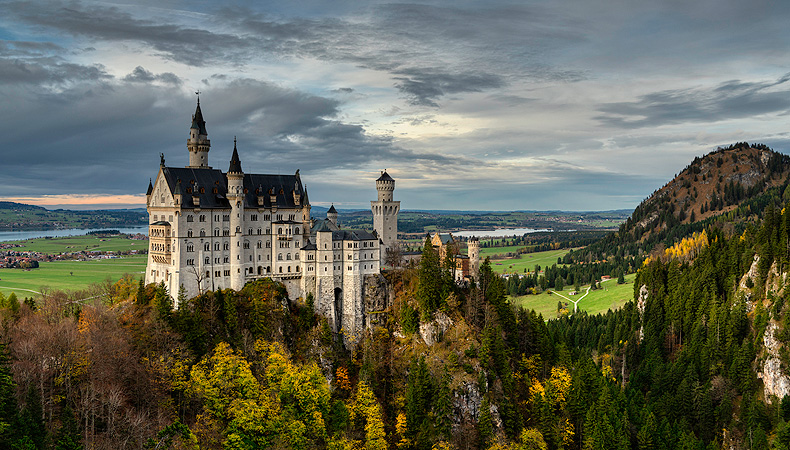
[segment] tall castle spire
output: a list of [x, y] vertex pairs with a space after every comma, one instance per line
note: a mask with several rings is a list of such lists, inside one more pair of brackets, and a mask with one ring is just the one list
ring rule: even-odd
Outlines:
[[189, 154], [189, 165], [186, 167], [195, 168], [211, 168], [208, 164], [208, 153], [210, 149], [210, 142], [207, 136], [206, 125], [200, 105], [199, 97], [198, 97], [196, 109], [195, 113], [192, 117], [192, 122], [188, 142], [187, 142]]

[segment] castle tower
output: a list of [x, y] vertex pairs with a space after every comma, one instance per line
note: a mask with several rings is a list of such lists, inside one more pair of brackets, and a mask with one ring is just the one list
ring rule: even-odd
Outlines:
[[480, 260], [479, 245], [479, 241], [476, 237], [472, 237], [467, 241], [468, 249], [469, 267], [470, 273], [473, 278], [477, 279], [479, 275]]
[[335, 225], [337, 225], [338, 216], [338, 212], [337, 211], [332, 204], [330, 208], [327, 212], [327, 219]]
[[198, 100], [195, 114], [192, 117], [192, 124], [190, 128], [190, 134], [187, 142], [189, 154], [189, 168], [211, 168], [208, 164], [208, 153], [210, 149], [210, 142], [207, 137], [207, 132], [198, 97]]
[[400, 206], [400, 201], [393, 201], [393, 196], [395, 185], [395, 180], [385, 171], [381, 171], [381, 175], [376, 181], [376, 186], [378, 194], [378, 201], [371, 201], [371, 208], [373, 216], [373, 227], [379, 238], [383, 243], [380, 252], [380, 259], [382, 263], [385, 260], [387, 251], [396, 245], [398, 233], [397, 218]]
[[230, 228], [230, 266], [231, 272], [230, 287], [235, 290], [241, 290], [245, 284], [246, 268], [244, 267], [243, 248], [242, 244], [244, 238], [243, 233], [244, 201], [245, 194], [243, 185], [244, 175], [240, 162], [236, 146], [236, 140], [234, 137], [234, 149], [227, 174], [228, 184], [227, 198], [231, 206]]

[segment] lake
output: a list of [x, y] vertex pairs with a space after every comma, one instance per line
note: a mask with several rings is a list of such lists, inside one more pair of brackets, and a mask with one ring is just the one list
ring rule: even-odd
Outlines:
[[553, 230], [545, 229], [517, 228], [502, 228], [504, 229], [488, 230], [483, 230], [461, 231], [451, 233], [455, 236], [464, 237], [505, 237], [520, 236], [531, 233], [540, 232], [547, 232]]
[[35, 230], [13, 231], [4, 231], [0, 232], [0, 241], [13, 241], [38, 238], [47, 237], [58, 237], [86, 235], [89, 231], [95, 231], [112, 229], [127, 234], [135, 234], [139, 233], [148, 235], [148, 226], [140, 226], [120, 228], [67, 229], [55, 230]]

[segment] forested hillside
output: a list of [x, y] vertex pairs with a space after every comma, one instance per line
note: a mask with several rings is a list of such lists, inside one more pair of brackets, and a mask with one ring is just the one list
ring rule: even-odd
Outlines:
[[742, 142], [714, 151], [701, 158], [697, 157], [672, 180], [663, 186], [642, 202], [619, 229], [598, 242], [568, 256], [566, 262], [590, 262], [617, 257], [636, 260], [637, 266], [652, 250], [664, 248], [718, 220], [738, 225], [758, 219], [766, 205], [778, 198], [790, 199], [790, 192], [787, 188], [790, 171], [790, 157], [774, 151], [762, 144], [750, 144]]
[[[283, 286], [268, 279], [247, 284], [241, 291], [223, 290], [181, 300], [177, 310], [162, 286], [144, 286], [131, 276], [96, 288], [89, 303], [74, 302], [68, 294], [51, 290], [38, 300], [0, 297], [0, 448], [41, 449], [255, 449], [259, 448], [394, 449], [790, 449], [790, 352], [784, 344], [790, 337], [790, 291], [786, 286], [790, 264], [790, 203], [784, 198], [785, 180], [716, 217], [681, 226], [687, 232], [644, 255], [638, 262], [634, 298], [621, 309], [594, 316], [579, 312], [551, 321], [507, 302], [508, 284], [485, 262], [473, 284], [454, 284], [451, 259], [443, 261], [428, 240], [419, 265], [386, 272], [391, 294], [386, 311], [376, 311], [376, 323], [347, 347], [322, 316], [315, 314], [312, 299], [289, 299]], [[595, 270], [616, 270], [618, 261], [636, 262], [624, 254], [605, 263], [591, 261], [581, 266], [551, 269], [561, 278], [587, 276]]]

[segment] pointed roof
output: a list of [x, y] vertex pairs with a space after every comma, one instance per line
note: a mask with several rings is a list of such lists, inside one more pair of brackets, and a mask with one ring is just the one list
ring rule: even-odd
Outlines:
[[206, 127], [205, 123], [200, 106], [199, 97], [198, 97], [196, 110], [195, 113], [192, 117], [192, 124], [190, 128], [198, 129], [198, 135], [207, 135]]
[[234, 136], [234, 147], [232, 156], [230, 161], [230, 165], [227, 173], [243, 173], [240, 162], [240, 158], [239, 158], [236, 146], [236, 139]]
[[382, 171], [382, 172], [381, 176], [375, 181], [395, 181], [386, 171]]
[[151, 179], [149, 177], [149, 184], [146, 195], [151, 195], [153, 191], [153, 188]]
[[327, 212], [328, 213], [332, 213], [337, 214], [337, 210], [335, 209], [333, 204], [332, 204]]

